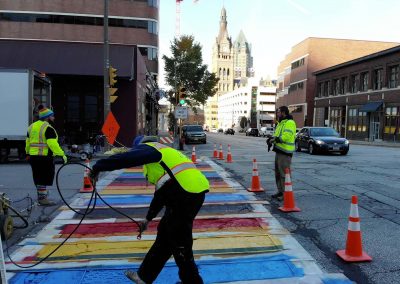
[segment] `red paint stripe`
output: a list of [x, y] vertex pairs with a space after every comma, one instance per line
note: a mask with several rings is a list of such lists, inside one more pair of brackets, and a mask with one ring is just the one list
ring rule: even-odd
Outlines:
[[[232, 218], [225, 218], [223, 219], [203, 219], [195, 220], [193, 226], [194, 231], [215, 231], [220, 230], [222, 231], [236, 229], [238, 230], [252, 227], [255, 228], [261, 228], [266, 226], [269, 224], [258, 218], [244, 218], [240, 219]], [[136, 224], [132, 222], [120, 222], [118, 223], [105, 223], [85, 224], [81, 224], [75, 233], [74, 237], [104, 236], [121, 235], [126, 235], [138, 232], [138, 228]], [[77, 224], [68, 224], [63, 227], [60, 233], [62, 237], [71, 233], [75, 228]], [[153, 232], [157, 231], [158, 221], [150, 222], [147, 232]]]

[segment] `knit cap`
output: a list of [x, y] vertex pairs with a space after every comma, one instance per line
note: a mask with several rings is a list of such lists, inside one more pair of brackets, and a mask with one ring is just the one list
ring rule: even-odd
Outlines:
[[39, 119], [42, 120], [51, 116], [54, 116], [54, 112], [50, 109], [46, 108], [44, 108], [39, 111]]

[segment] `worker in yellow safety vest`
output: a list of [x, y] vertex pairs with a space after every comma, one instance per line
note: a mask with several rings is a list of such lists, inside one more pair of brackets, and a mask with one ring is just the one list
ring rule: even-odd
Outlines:
[[145, 219], [140, 225], [141, 231], [146, 230], [148, 224], [161, 210], [165, 205], [165, 212], [159, 224], [156, 240], [145, 257], [138, 271], [126, 270], [125, 275], [135, 283], [153, 283], [172, 254], [179, 269], [179, 277], [183, 283], [203, 283], [194, 260], [192, 248], [193, 243], [192, 232], [193, 222], [203, 203], [210, 184], [207, 179], [185, 155], [175, 149], [159, 143], [156, 136], [137, 136], [134, 141], [133, 149], [128, 152], [114, 155], [108, 158], [97, 161], [89, 175], [93, 181], [97, 180], [99, 172], [144, 165], [144, 175], [149, 182], [155, 185], [155, 192]]
[[285, 106], [278, 107], [277, 114], [278, 123], [272, 137], [266, 140], [269, 147], [273, 145], [273, 151], [276, 152], [275, 159], [275, 177], [277, 188], [277, 192], [270, 197], [272, 197], [282, 201], [285, 188], [284, 186], [285, 180], [285, 169], [290, 168], [293, 154], [295, 150], [295, 146], [296, 124], [292, 117], [289, 113], [289, 109]]
[[54, 112], [50, 109], [43, 107], [39, 111], [39, 120], [31, 124], [28, 128], [25, 150], [27, 157], [32, 169], [33, 180], [37, 190], [38, 204], [42, 206], [52, 206], [56, 204], [54, 201], [48, 199], [48, 193], [47, 186], [51, 186], [53, 183], [55, 173], [54, 156], [61, 156], [66, 164], [67, 158], [58, 143], [58, 138], [56, 130], [53, 128], [52, 124], [54, 121]]

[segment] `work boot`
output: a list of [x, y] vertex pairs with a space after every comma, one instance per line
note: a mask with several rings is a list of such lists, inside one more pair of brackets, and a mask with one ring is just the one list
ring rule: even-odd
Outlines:
[[56, 202], [53, 201], [46, 198], [44, 199], [40, 199], [38, 200], [38, 204], [41, 206], [52, 206], [56, 205]]
[[282, 200], [283, 194], [282, 192], [278, 192], [278, 193], [271, 195], [271, 197], [278, 200]]
[[126, 277], [132, 281], [133, 282], [137, 284], [147, 284], [142, 280], [141, 280], [137, 272], [130, 270], [126, 270], [124, 273]]

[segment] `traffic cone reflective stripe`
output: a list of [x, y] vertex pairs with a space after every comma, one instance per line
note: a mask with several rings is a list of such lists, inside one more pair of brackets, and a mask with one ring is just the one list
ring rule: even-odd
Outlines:
[[219, 156], [218, 160], [224, 160], [223, 149], [222, 148], [222, 144], [220, 144], [220, 149]]
[[261, 187], [259, 178], [257, 164], [256, 159], [253, 159], [253, 164], [252, 179], [251, 188], [246, 189], [251, 192], [261, 192], [265, 190]]
[[217, 146], [215, 143], [214, 145], [213, 158], [218, 158], [218, 155]]
[[195, 150], [195, 146], [193, 146], [192, 149], [192, 154], [191, 159], [194, 164], [198, 163], [197, 162], [196, 154]]
[[228, 149], [227, 158], [226, 162], [228, 163], [232, 163], [231, 147], [230, 144], [229, 146], [228, 144]]
[[346, 250], [339, 250], [335, 253], [344, 260], [348, 262], [355, 262], [370, 261], [373, 259], [362, 250], [362, 242], [360, 224], [360, 220], [358, 210], [358, 203], [357, 196], [352, 196], [352, 199], [349, 218], [347, 239], [346, 244]]
[[295, 205], [295, 201], [290, 174], [290, 169], [286, 167], [285, 172], [285, 180], [284, 187], [285, 185], [284, 197], [284, 201], [283, 206], [278, 208], [280, 210], [284, 212], [297, 212], [302, 211]]
[[[82, 193], [89, 193], [93, 192], [93, 187], [91, 183], [90, 179], [88, 175], [90, 170], [89, 169], [85, 167], [84, 174], [83, 186], [80, 191]], [[87, 159], [85, 162], [86, 166], [90, 168], [90, 161]]]

